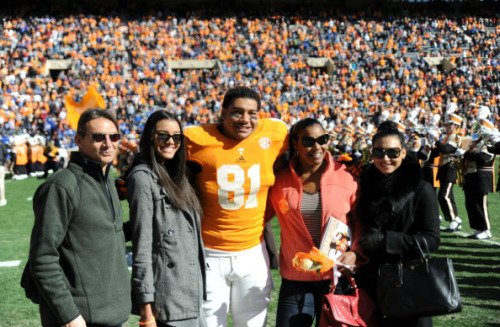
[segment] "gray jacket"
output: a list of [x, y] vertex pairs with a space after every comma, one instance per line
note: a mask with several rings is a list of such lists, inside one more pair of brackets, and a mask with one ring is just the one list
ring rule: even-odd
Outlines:
[[109, 174], [109, 166], [105, 176], [100, 165], [94, 161], [84, 157], [79, 152], [73, 152], [68, 168], [59, 171], [50, 177], [37, 189], [33, 201], [35, 220], [30, 243], [30, 268], [40, 295], [40, 313], [43, 326], [60, 326], [69, 322], [81, 314], [87, 323], [114, 326], [127, 321], [131, 309], [129, 275], [126, 262], [122, 212], [118, 195], [114, 187], [114, 180]]
[[134, 306], [133, 313], [138, 313], [137, 306], [144, 303], [151, 303], [156, 318], [161, 321], [169, 321], [195, 318], [199, 316], [205, 293], [205, 269], [204, 248], [201, 236], [200, 217], [194, 210], [185, 211], [177, 209], [170, 204], [168, 195], [158, 182], [158, 178], [147, 165], [141, 164], [131, 169], [127, 179], [127, 196], [130, 208], [130, 214], [132, 229], [133, 264], [132, 279], [132, 291]]

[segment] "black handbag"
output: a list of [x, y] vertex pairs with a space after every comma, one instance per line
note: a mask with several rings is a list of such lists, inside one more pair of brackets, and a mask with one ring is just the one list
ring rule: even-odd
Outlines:
[[458, 287], [451, 258], [431, 258], [427, 242], [422, 238], [427, 254], [425, 255], [416, 236], [415, 241], [421, 255], [421, 259], [393, 264], [383, 264], [379, 267], [377, 287], [377, 299], [380, 312], [384, 317], [392, 317], [431, 316], [461, 312], [462, 306]]

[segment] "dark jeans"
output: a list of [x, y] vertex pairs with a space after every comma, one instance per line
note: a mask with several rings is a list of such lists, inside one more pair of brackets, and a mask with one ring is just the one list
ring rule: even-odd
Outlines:
[[316, 326], [318, 326], [322, 305], [321, 301], [323, 296], [329, 292], [330, 288], [331, 280], [317, 281], [312, 282], [306, 281], [293, 281], [282, 278], [282, 282], [279, 295], [276, 322], [276, 327], [310, 327], [316, 316]]

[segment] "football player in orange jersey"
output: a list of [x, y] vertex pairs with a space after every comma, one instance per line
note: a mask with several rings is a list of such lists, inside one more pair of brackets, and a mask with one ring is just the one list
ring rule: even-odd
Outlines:
[[202, 227], [202, 235], [206, 250], [207, 274], [207, 300], [204, 304], [204, 311], [208, 326], [226, 326], [229, 310], [235, 326], [265, 326], [268, 306], [273, 285], [269, 267], [269, 260], [263, 235], [265, 209], [268, 190], [275, 180], [273, 166], [277, 158], [287, 150], [288, 128], [282, 121], [274, 119], [259, 119], [260, 97], [258, 93], [247, 87], [236, 87], [228, 90], [224, 97], [221, 113], [221, 123], [186, 128], [185, 133], [188, 149], [188, 159], [191, 163], [195, 187], [198, 191], [203, 210]]

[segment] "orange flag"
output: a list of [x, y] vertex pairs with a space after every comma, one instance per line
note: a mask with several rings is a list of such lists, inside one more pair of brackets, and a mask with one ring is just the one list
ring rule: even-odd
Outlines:
[[72, 129], [76, 130], [79, 118], [81, 114], [85, 111], [89, 109], [98, 107], [104, 109], [105, 109], [105, 102], [103, 98], [97, 91], [93, 86], [90, 86], [86, 94], [79, 103], [75, 102], [72, 97], [70, 93], [65, 96], [65, 105], [67, 113], [66, 119]]

